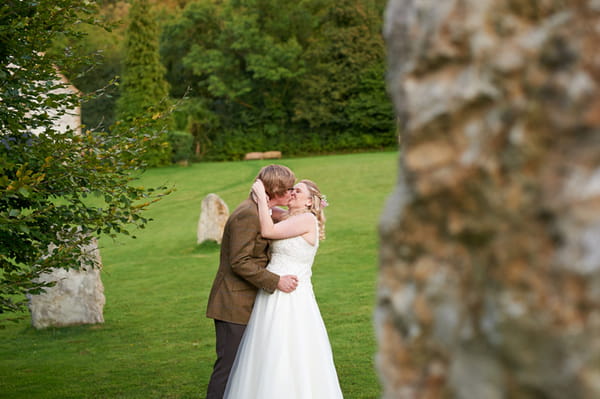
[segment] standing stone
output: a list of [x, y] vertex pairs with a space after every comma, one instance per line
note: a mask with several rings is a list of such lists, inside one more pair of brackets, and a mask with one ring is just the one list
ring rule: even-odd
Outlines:
[[42, 282], [57, 282], [53, 287], [46, 288], [45, 292], [39, 295], [29, 295], [29, 307], [32, 319], [32, 325], [36, 328], [57, 327], [73, 325], [104, 323], [103, 308], [105, 303], [104, 288], [100, 277], [101, 265], [101, 260], [96, 240], [94, 240], [85, 250], [93, 255], [95, 267], [84, 263], [79, 270], [57, 268], [48, 273], [42, 274], [39, 279]]
[[380, 268], [375, 319], [378, 343], [377, 365], [386, 398], [600, 398], [600, 2], [596, 0], [567, 1], [551, 0], [447, 0], [441, 1], [389, 0], [384, 30], [388, 51], [388, 85], [400, 122], [401, 150], [397, 185], [380, 220]]
[[206, 240], [215, 241], [220, 244], [222, 239], [223, 232], [225, 224], [229, 215], [229, 210], [227, 204], [216, 194], [210, 192], [203, 200], [201, 206], [201, 211], [198, 224], [197, 235], [197, 243], [200, 244]]

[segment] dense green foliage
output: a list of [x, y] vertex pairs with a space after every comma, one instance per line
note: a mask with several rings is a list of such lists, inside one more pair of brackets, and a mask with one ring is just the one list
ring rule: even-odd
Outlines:
[[[248, 151], [281, 150], [287, 155], [356, 151], [396, 146], [393, 110], [384, 86], [384, 47], [381, 34], [382, 18], [385, 0], [302, 0], [295, 2], [279, 0], [147, 0], [151, 5], [152, 23], [157, 23], [160, 31], [160, 54], [166, 78], [171, 86], [170, 96], [177, 104], [174, 130], [190, 132], [194, 139], [193, 147], [195, 159], [210, 160], [239, 159]], [[81, 41], [70, 44], [75, 55], [102, 51], [103, 63], [87, 73], [84, 80], [73, 73], [69, 77], [84, 93], [103, 88], [110, 80], [110, 76], [124, 73], [125, 64], [143, 57], [125, 49], [129, 36], [120, 24], [110, 34], [82, 26], [82, 31], [94, 33]], [[110, 86], [104, 91], [107, 95], [83, 103], [83, 120], [88, 126], [106, 129], [115, 119], [114, 104], [121, 93]], [[102, 0], [100, 13], [112, 22], [144, 20], [127, 14], [136, 12], [123, 1]], [[150, 101], [154, 107], [163, 104], [158, 97]], [[119, 104], [135, 105], [135, 101], [121, 100]], [[152, 33], [140, 36], [142, 40], [156, 36]], [[140, 83], [152, 80], [147, 77], [138, 77]], [[158, 69], [154, 68], [147, 76], [154, 75]]]
[[152, 166], [166, 165], [170, 162], [170, 148], [167, 139], [167, 131], [170, 127], [170, 113], [169, 86], [164, 78], [165, 70], [160, 60], [158, 49], [158, 27], [147, 0], [134, 0], [129, 13], [129, 24], [126, 33], [125, 59], [123, 64], [122, 81], [120, 88], [120, 97], [117, 102], [117, 120], [118, 126], [117, 133], [126, 136], [131, 136], [130, 130], [137, 119], [149, 113], [153, 115], [155, 122], [153, 127], [157, 134], [157, 140], [149, 140], [145, 142], [148, 148], [146, 161]]
[[[69, 47], [62, 53], [47, 52], [57, 38], [77, 38], [81, 32], [72, 30], [74, 25], [84, 22], [95, 24], [95, 10], [90, 4], [73, 0], [37, 1], [10, 0], [0, 5], [0, 126], [0, 313], [19, 311], [24, 308], [23, 293], [37, 292], [45, 285], [35, 281], [37, 276], [53, 267], [79, 267], [80, 260], [90, 257], [81, 250], [94, 236], [126, 234], [131, 226], [144, 227], [148, 220], [141, 214], [160, 192], [131, 185], [135, 174], [146, 165], [138, 161], [146, 151], [144, 141], [133, 138], [89, 132], [78, 134], [76, 125], [63, 130], [57, 128], [56, 121], [78, 105], [79, 99], [57, 76], [55, 65], [65, 66], [70, 70], [82, 69], [72, 64], [76, 61], [88, 62], [72, 56]], [[132, 131], [145, 130], [148, 122], [139, 117]], [[92, 206], [89, 197], [96, 197]], [[144, 133], [151, 140], [152, 134]]]
[[192, 157], [193, 153], [192, 154], [193, 137], [189, 133], [180, 131], [169, 131], [167, 137], [171, 147], [171, 159], [172, 163], [185, 162], [189, 161]]
[[61, 71], [79, 91], [90, 95], [83, 95], [81, 103], [81, 112], [82, 122], [88, 129], [96, 131], [107, 131], [116, 122], [115, 107], [115, 102], [119, 94], [118, 87], [115, 82], [121, 71], [121, 48], [118, 37], [105, 19], [103, 26], [88, 24], [81, 24], [76, 27], [78, 33], [75, 37], [61, 35], [57, 37], [47, 54], [53, 57], [58, 57], [67, 50], [74, 58], [91, 60], [87, 63], [62, 63], [58, 65]]
[[395, 144], [393, 111], [384, 87], [384, 49], [380, 30], [383, 5], [361, 0], [326, 1], [322, 0], [303, 0], [291, 3], [278, 0], [234, 0], [222, 3], [199, 1], [192, 2], [162, 30], [161, 51], [175, 95], [187, 94], [187, 126], [178, 126], [196, 131], [195, 138], [205, 150], [205, 159], [238, 159], [246, 152], [278, 149], [287, 154], [326, 152], [387, 147]]
[[[201, 200], [209, 193], [216, 193], [223, 198], [231, 210], [247, 196], [253, 178], [266, 161], [197, 163], [185, 168], [176, 166], [153, 169], [144, 174], [140, 184], [152, 186], [166, 182], [175, 184], [178, 190], [151, 207], [146, 214], [155, 220], [133, 240], [100, 239], [103, 268], [102, 278], [107, 302], [104, 308], [105, 324], [64, 328], [33, 329], [25, 319], [0, 331], [0, 397], [15, 399], [168, 399], [203, 398], [215, 358], [214, 325], [204, 315], [208, 296], [219, 262], [218, 245], [196, 245], [196, 232]], [[316, 297], [331, 342], [341, 386], [346, 399], [373, 399], [382, 396], [374, 364], [376, 345], [373, 324], [373, 309], [376, 302], [376, 286], [378, 242], [376, 227], [386, 197], [392, 191], [397, 167], [397, 151], [285, 159], [281, 161], [294, 170], [299, 178], [314, 178], [331, 203], [327, 210], [327, 239], [321, 243], [315, 261], [312, 279]]]

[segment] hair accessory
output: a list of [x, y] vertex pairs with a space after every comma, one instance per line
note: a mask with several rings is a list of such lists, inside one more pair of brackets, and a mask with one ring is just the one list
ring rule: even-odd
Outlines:
[[321, 208], [326, 208], [329, 204], [325, 195], [322, 195], [320, 201]]

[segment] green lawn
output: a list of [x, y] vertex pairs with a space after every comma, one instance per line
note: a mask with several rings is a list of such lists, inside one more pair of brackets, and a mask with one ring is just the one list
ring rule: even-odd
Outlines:
[[[152, 170], [143, 175], [142, 184], [156, 186], [164, 183], [177, 186], [175, 192], [153, 206], [146, 215], [154, 219], [145, 230], [136, 231], [137, 239], [122, 237], [116, 243], [104, 238], [100, 243], [104, 267], [102, 277], [105, 289], [106, 303], [104, 310], [105, 323], [101, 325], [34, 330], [27, 319], [0, 330], [0, 398], [112, 398], [203, 398], [214, 360], [214, 333], [212, 321], [204, 316], [207, 297], [218, 263], [218, 245], [196, 245], [196, 230], [202, 198], [210, 192], [221, 195], [231, 210], [247, 196], [252, 181], [259, 169], [270, 161], [239, 162], [195, 164], [189, 167], [171, 167]], [[294, 170], [298, 178], [309, 178], [317, 182], [331, 204], [327, 209], [327, 239], [322, 243], [314, 265], [313, 282], [318, 302], [329, 333], [337, 368], [345, 398], [377, 398], [381, 392], [374, 366], [376, 348], [372, 318], [375, 295], [378, 245], [377, 224], [384, 203], [396, 180], [397, 152], [383, 152], [288, 159], [279, 161]]]

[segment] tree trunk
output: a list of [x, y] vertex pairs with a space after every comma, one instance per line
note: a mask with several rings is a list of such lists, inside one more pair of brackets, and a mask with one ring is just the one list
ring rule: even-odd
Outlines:
[[388, 51], [388, 84], [401, 124], [401, 150], [398, 182], [380, 221], [381, 240], [378, 300], [375, 317], [379, 346], [377, 364], [386, 398], [600, 398], [600, 0], [449, 0], [441, 1], [389, 0], [384, 30]]

